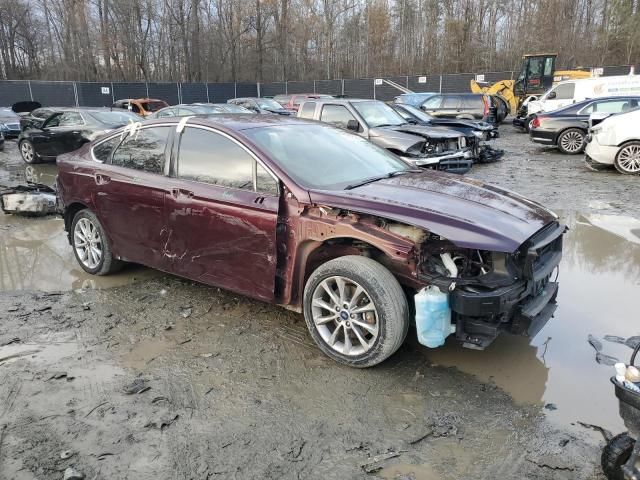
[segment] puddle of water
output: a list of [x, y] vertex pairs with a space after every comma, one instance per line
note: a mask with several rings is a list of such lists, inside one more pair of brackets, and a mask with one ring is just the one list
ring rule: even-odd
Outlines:
[[630, 348], [604, 340], [604, 335], [614, 335], [626, 338], [640, 334], [637, 303], [640, 298], [640, 242], [637, 235], [640, 230], [640, 222], [632, 218], [619, 216], [566, 214], [563, 219], [571, 229], [565, 236], [564, 250], [559, 279], [560, 287], [556, 314], [533, 341], [523, 337], [501, 336], [488, 350], [481, 352], [461, 348], [454, 342], [449, 342], [441, 349], [425, 350], [425, 354], [433, 363], [456, 367], [485, 381], [491, 381], [509, 393], [518, 402], [544, 405], [552, 402], [558, 410], [545, 410], [549, 419], [566, 427], [578, 421], [601, 426], [615, 432], [624, 431], [624, 426], [618, 414], [618, 403], [609, 379], [614, 373], [613, 367], [595, 363], [596, 350], [586, 341], [590, 333], [603, 342], [603, 353], [627, 362], [632, 352]]
[[4, 214], [0, 213], [0, 291], [32, 290], [55, 291], [85, 288], [100, 289], [129, 284], [138, 279], [151, 278], [160, 274], [159, 272], [139, 266], [129, 265], [120, 273], [107, 276], [92, 276], [83, 271], [77, 262], [67, 239], [62, 219], [57, 217], [29, 218]]
[[150, 338], [148, 339], [144, 339], [134, 345], [132, 349], [122, 357], [122, 364], [128, 367], [138, 369], [144, 369], [151, 361], [167, 352], [175, 344], [163, 338]]
[[442, 480], [442, 475], [438, 474], [434, 469], [427, 465], [396, 464], [384, 468], [377, 473], [377, 475], [384, 479], [395, 480], [399, 478], [403, 479], [424, 480]]

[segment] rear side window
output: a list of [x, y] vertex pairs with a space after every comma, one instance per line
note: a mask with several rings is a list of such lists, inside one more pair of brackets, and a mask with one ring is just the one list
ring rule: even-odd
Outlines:
[[466, 96], [462, 98], [462, 107], [468, 109], [484, 109], [484, 102], [482, 96]]
[[314, 102], [304, 102], [300, 110], [300, 112], [299, 116], [302, 118], [313, 119], [315, 111], [316, 103]]
[[154, 127], [147, 128], [126, 137], [113, 154], [112, 164], [136, 170], [159, 174], [163, 173], [165, 161], [165, 151], [167, 139], [170, 127]]
[[349, 120], [355, 120], [355, 117], [351, 114], [347, 108], [341, 105], [333, 105], [330, 104], [322, 106], [321, 121], [332, 124], [339, 127], [346, 128]]
[[203, 129], [187, 127], [181, 137], [178, 161], [178, 178], [227, 187], [242, 189], [253, 190], [253, 157], [236, 143], [225, 136]]
[[573, 99], [574, 95], [575, 87], [575, 83], [567, 83], [558, 85], [555, 89], [556, 95], [555, 99], [559, 100], [563, 99]]
[[444, 99], [443, 103], [442, 108], [447, 109], [458, 108], [460, 104], [460, 97], [456, 96], [445, 96]]
[[47, 109], [36, 109], [38, 110], [34, 110], [31, 114], [32, 116], [37, 118], [44, 119], [48, 117], [52, 114], [52, 111]]
[[93, 149], [93, 154], [96, 160], [106, 163], [110, 160], [112, 153], [119, 143], [121, 139], [119, 135], [114, 137], [97, 145]]

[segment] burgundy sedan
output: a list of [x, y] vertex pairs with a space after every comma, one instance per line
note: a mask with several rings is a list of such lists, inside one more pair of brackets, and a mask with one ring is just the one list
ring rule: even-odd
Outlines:
[[563, 227], [552, 212], [517, 195], [477, 181], [434, 171], [417, 170], [397, 157], [355, 135], [327, 125], [289, 117], [219, 115], [152, 120], [121, 129], [58, 159], [58, 189], [70, 242], [80, 266], [89, 273], [103, 275], [116, 271], [125, 262], [134, 262], [303, 312], [312, 338], [327, 355], [344, 364], [357, 367], [373, 366], [393, 354], [402, 344], [414, 317], [414, 295], [432, 285], [445, 300], [440, 311], [449, 322], [442, 331], [471, 348], [486, 348], [501, 331], [534, 336], [554, 311], [557, 285], [550, 277], [560, 261]]

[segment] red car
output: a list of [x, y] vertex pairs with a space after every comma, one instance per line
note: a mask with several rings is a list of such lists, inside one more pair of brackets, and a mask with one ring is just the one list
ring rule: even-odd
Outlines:
[[102, 276], [115, 271], [125, 262], [135, 262], [302, 312], [316, 344], [333, 359], [354, 367], [375, 365], [394, 353], [403, 342], [413, 319], [414, 294], [429, 286], [439, 291], [441, 313], [450, 315], [447, 325], [432, 325], [427, 333], [441, 336], [439, 346], [450, 333], [467, 347], [485, 348], [502, 332], [534, 335], [554, 313], [557, 284], [549, 279], [560, 261], [563, 227], [552, 212], [511, 192], [441, 172], [418, 170], [389, 152], [349, 132], [312, 121], [272, 115], [217, 115], [206, 117], [163, 118], [127, 126], [58, 159], [58, 189], [65, 224], [77, 261], [86, 272]]
[[277, 95], [272, 99], [279, 103], [285, 108], [297, 112], [301, 104], [305, 101], [311, 99], [323, 99], [334, 98], [330, 95], [320, 94], [284, 94], [280, 95]]

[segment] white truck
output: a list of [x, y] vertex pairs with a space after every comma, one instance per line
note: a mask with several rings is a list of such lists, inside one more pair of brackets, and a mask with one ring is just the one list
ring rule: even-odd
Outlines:
[[526, 129], [536, 113], [552, 111], [571, 104], [592, 98], [608, 96], [640, 95], [640, 75], [631, 75], [600, 77], [562, 81], [554, 86], [537, 99], [529, 99], [526, 104], [526, 116], [518, 122], [514, 121], [514, 125], [520, 125]]

